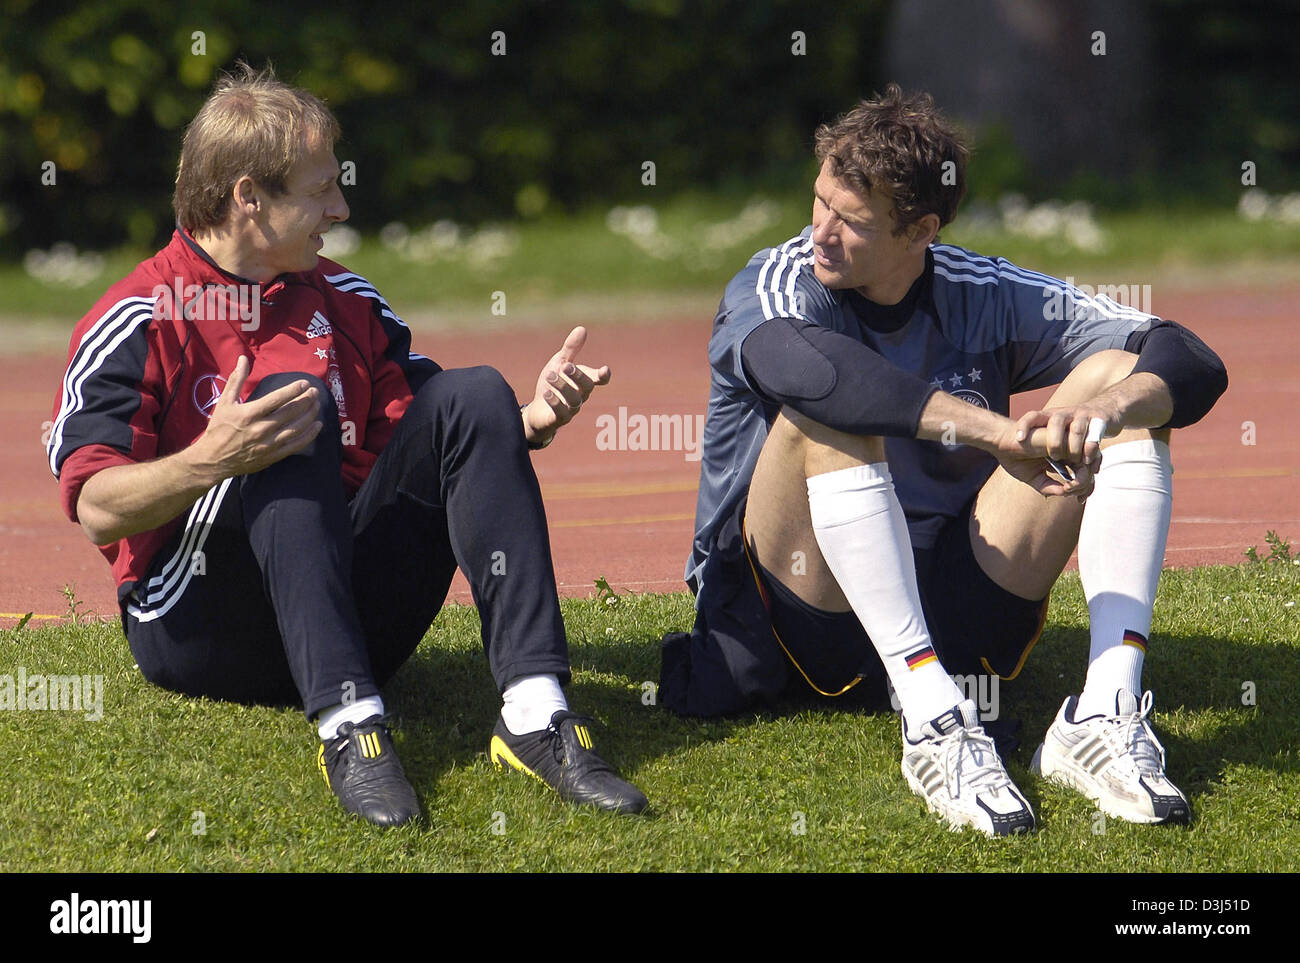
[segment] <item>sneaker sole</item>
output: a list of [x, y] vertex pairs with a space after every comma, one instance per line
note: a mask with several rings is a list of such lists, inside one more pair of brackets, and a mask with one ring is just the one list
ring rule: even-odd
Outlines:
[[904, 767], [902, 772], [912, 792], [924, 801], [928, 811], [946, 823], [950, 832], [961, 832], [968, 827], [990, 838], [998, 838], [1016, 835], [1029, 835], [1036, 827], [1036, 822], [1030, 809], [1030, 823], [1026, 826], [1018, 826], [1005, 832], [999, 832], [996, 828], [991, 830], [980, 824], [976, 815], [967, 813], [945, 813], [939, 805], [926, 795], [920, 782]]
[[1127, 809], [1116, 803], [1096, 785], [1094, 778], [1074, 765], [1067, 759], [1044, 752], [1045, 742], [1038, 745], [1030, 764], [1031, 771], [1050, 781], [1074, 789], [1092, 801], [1106, 815], [1132, 823], [1148, 825], [1171, 824], [1184, 824], [1190, 822], [1190, 804], [1179, 814], [1177, 810], [1168, 817], [1160, 817], [1149, 813]]

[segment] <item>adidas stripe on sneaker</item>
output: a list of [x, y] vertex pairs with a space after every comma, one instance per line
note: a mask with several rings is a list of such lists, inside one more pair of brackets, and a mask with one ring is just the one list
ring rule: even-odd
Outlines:
[[965, 700], [939, 716], [921, 725], [922, 737], [916, 741], [909, 740], [904, 720], [902, 772], [913, 792], [924, 799], [929, 809], [945, 819], [954, 831], [970, 825], [991, 837], [1031, 832], [1035, 825], [1032, 808], [1006, 772], [993, 741], [979, 725], [977, 708], [972, 700]]

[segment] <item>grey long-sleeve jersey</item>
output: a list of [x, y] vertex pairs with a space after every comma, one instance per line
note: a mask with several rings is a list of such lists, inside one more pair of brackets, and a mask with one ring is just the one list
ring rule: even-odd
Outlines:
[[[927, 276], [910, 320], [887, 334], [869, 328], [857, 314], [858, 297], [826, 288], [814, 277], [811, 227], [782, 245], [759, 251], [728, 285], [716, 317], [708, 351], [711, 368], [711, 388], [703, 440], [694, 542], [684, 577], [698, 594], [700, 574], [719, 526], [745, 496], [769, 426], [777, 411], [750, 383], [740, 357], [745, 338], [765, 320], [783, 317], [810, 321], [860, 341], [897, 366], [968, 402], [1007, 415], [1011, 394], [1060, 383], [1077, 364], [1098, 350], [1124, 349], [1131, 337], [1161, 320], [1104, 294], [1093, 294], [1067, 282], [945, 244], [932, 244], [927, 255]], [[891, 436], [885, 442], [886, 454], [914, 547], [929, 548], [945, 521], [956, 516], [996, 467], [996, 459], [979, 449]]]

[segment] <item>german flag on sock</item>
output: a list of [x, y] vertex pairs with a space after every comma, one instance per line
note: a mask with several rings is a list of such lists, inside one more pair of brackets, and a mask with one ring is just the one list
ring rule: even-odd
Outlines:
[[1123, 644], [1131, 645], [1138, 648], [1145, 654], [1147, 647], [1147, 638], [1141, 634], [1133, 630], [1125, 630], [1123, 637]]
[[914, 670], [924, 665], [937, 661], [937, 656], [931, 646], [927, 646], [906, 656], [906, 660], [909, 670]]

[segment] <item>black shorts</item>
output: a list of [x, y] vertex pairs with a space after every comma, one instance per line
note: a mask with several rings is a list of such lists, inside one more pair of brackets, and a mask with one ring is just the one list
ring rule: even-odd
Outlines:
[[[1041, 633], [1049, 600], [1030, 601], [1011, 594], [991, 580], [975, 559], [968, 534], [973, 498], [959, 515], [942, 529], [932, 549], [913, 549], [923, 611], [935, 651], [946, 670], [953, 675], [995, 674], [1005, 680], [1015, 679]], [[885, 669], [860, 621], [852, 612], [828, 613], [807, 604], [750, 557], [751, 571], [770, 617], [772, 634], [799, 677], [822, 696], [838, 696], [862, 680], [885, 681]]]
[[[755, 562], [747, 548], [743, 527], [745, 503], [723, 525], [703, 576], [708, 588], [698, 607], [693, 633], [674, 633], [664, 639], [660, 697], [668, 707], [688, 715], [711, 715], [736, 711], [752, 703], [786, 696], [792, 688], [833, 698], [855, 690], [873, 700], [884, 690], [886, 672], [864, 628], [852, 612], [832, 613], [819, 610], [800, 599]], [[1049, 600], [1030, 601], [1007, 592], [986, 575], [974, 557], [968, 532], [974, 498], [941, 530], [932, 549], [914, 549], [919, 592], [932, 643], [946, 671], [954, 675], [995, 674], [1005, 680], [1015, 679], [1043, 629]]]

